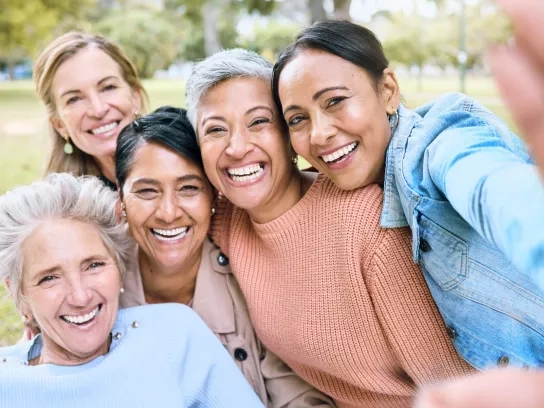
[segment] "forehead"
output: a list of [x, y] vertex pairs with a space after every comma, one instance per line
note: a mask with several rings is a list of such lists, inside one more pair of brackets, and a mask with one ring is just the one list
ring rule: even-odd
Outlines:
[[274, 109], [274, 103], [273, 101], [270, 82], [264, 79], [258, 78], [242, 77], [244, 78], [234, 78], [226, 80], [218, 84], [205, 93], [201, 99], [198, 108], [198, 115], [205, 115], [209, 113], [219, 114], [218, 112], [225, 116], [229, 113], [239, 112], [240, 111], [245, 112], [254, 106], [261, 105]]
[[146, 178], [152, 178], [156, 180], [168, 180], [184, 176], [190, 174], [200, 176], [205, 179], [204, 173], [200, 166], [185, 157], [179, 153], [171, 149], [156, 143], [145, 143], [138, 148], [134, 154], [132, 164], [128, 174], [128, 179]]
[[23, 254], [23, 262], [27, 271], [46, 269], [59, 264], [77, 262], [86, 258], [92, 255], [103, 254], [107, 254], [107, 250], [101, 237], [98, 228], [94, 225], [76, 220], [55, 219], [45, 222], [37, 227], [30, 236], [24, 243], [22, 248]]
[[122, 79], [122, 70], [118, 63], [105, 52], [99, 48], [91, 46], [80, 50], [75, 54], [61, 63], [56, 72], [53, 78], [52, 87], [54, 94], [59, 95], [68, 90], [80, 89], [90, 85], [94, 85], [104, 78], [109, 76], [113, 76]]
[[291, 61], [287, 63], [281, 73], [279, 80], [279, 89], [280, 93], [293, 88], [302, 88], [307, 90], [317, 88], [324, 88], [334, 84], [334, 85], [359, 82], [363, 80], [368, 83], [369, 78], [365, 71], [358, 66], [344, 59], [333, 54], [318, 50], [309, 49], [300, 51]]

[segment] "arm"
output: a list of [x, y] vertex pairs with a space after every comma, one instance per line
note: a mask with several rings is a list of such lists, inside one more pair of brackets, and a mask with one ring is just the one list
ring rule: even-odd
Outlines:
[[270, 408], [295, 408], [316, 407], [323, 408], [336, 406], [331, 398], [322, 393], [303, 380], [290, 369], [282, 360], [269, 350], [265, 350], [265, 356], [261, 363], [261, 371], [263, 375], [267, 392], [271, 403]]
[[515, 154], [513, 148], [504, 141], [493, 128], [477, 118], [467, 113], [451, 127], [447, 128], [428, 146], [425, 159], [430, 176], [437, 189], [443, 194], [457, 212], [483, 237], [502, 252], [519, 270], [528, 274], [544, 288], [544, 235], [541, 230], [544, 223], [544, 194], [536, 167]]

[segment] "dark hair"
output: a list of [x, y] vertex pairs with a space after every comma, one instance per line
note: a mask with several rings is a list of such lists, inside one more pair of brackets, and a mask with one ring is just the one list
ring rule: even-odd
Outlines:
[[272, 89], [274, 99], [280, 112], [282, 111], [278, 86], [281, 73], [287, 64], [298, 55], [299, 51], [311, 49], [321, 50], [337, 56], [358, 66], [368, 73], [376, 86], [383, 76], [383, 71], [389, 66], [389, 62], [385, 55], [381, 44], [373, 32], [366, 28], [348, 21], [324, 20], [315, 23], [298, 34], [296, 40], [292, 43], [282, 52], [273, 68]]
[[163, 106], [147, 115], [135, 120], [123, 129], [118, 137], [115, 155], [115, 173], [121, 196], [123, 187], [133, 162], [134, 155], [141, 146], [147, 143], [154, 143], [165, 147], [174, 151], [203, 169], [203, 164], [194, 129], [187, 118], [185, 109], [168, 106]]

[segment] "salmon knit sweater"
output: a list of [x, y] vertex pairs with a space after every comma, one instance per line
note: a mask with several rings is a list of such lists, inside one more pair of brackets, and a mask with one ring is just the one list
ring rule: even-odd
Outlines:
[[408, 228], [382, 229], [379, 224], [383, 196], [381, 188], [375, 185], [353, 191], [341, 191], [329, 180], [320, 174], [305, 195], [295, 206], [275, 220], [265, 224], [253, 223], [246, 212], [223, 200], [217, 208], [212, 225], [212, 237], [230, 259], [230, 264], [245, 296], [256, 331], [262, 342], [308, 382], [334, 398], [339, 408], [357, 407], [380, 408], [409, 408], [417, 386], [455, 377], [474, 371], [456, 353], [447, 336], [444, 324], [437, 310], [420, 270], [411, 260], [410, 235]]

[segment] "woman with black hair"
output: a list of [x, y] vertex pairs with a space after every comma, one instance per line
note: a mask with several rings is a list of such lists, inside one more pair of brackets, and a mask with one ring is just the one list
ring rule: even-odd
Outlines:
[[162, 107], [148, 115], [136, 120], [122, 131], [119, 137], [115, 156], [117, 181], [123, 215], [137, 244], [137, 264], [126, 273], [123, 280], [124, 291], [121, 295], [120, 307], [162, 303], [181, 303], [191, 307], [222, 342], [266, 407], [335, 407], [331, 400], [298, 377], [276, 356], [264, 348], [254, 332], [245, 301], [229, 266], [229, 260], [207, 237], [211, 218], [215, 211], [212, 207], [214, 192], [205, 174], [194, 131], [186, 116], [185, 110], [171, 107]]

